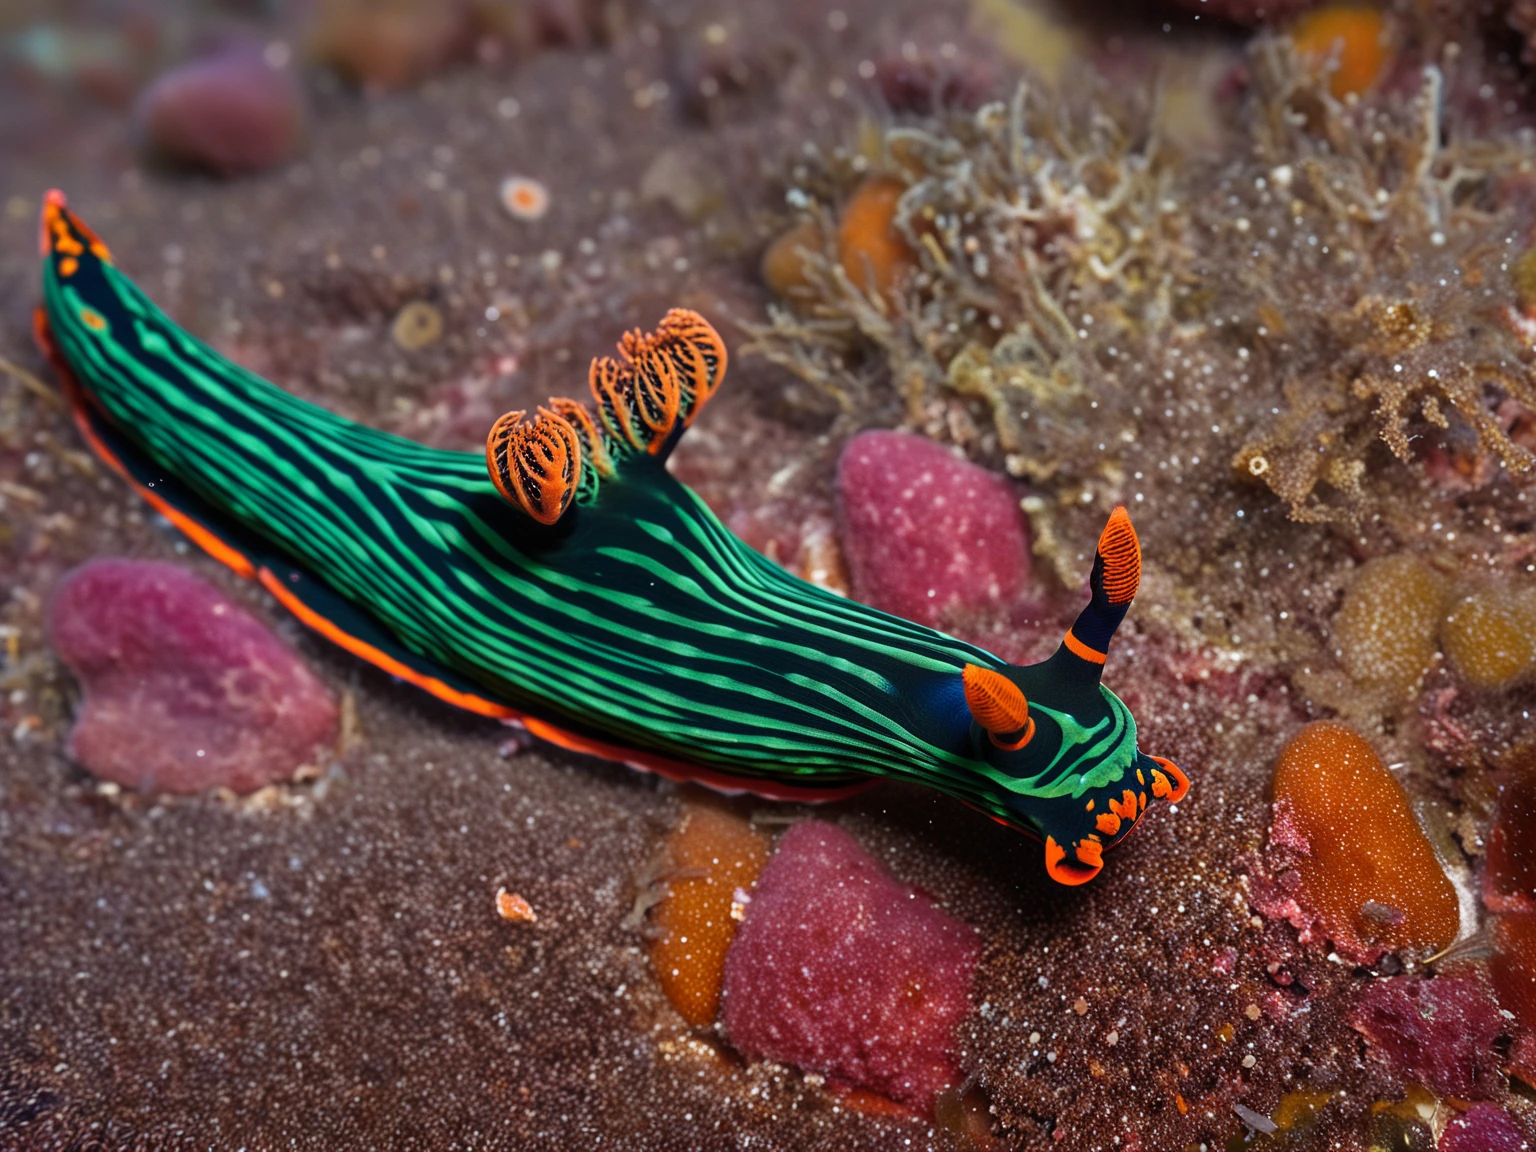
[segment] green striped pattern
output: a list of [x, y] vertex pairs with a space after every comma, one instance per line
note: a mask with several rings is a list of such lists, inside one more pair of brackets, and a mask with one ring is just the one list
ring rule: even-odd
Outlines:
[[968, 644], [825, 592], [789, 575], [741, 543], [652, 457], [627, 459], [619, 476], [550, 530], [534, 524], [501, 500], [487, 477], [482, 456], [437, 450], [356, 424], [301, 401], [221, 357], [176, 327], [121, 273], [87, 254], [68, 278], [49, 259], [44, 278], [46, 312], [63, 357], [111, 422], [168, 473], [375, 618], [408, 649], [480, 687], [487, 697], [604, 741], [746, 776], [829, 788], [868, 773], [938, 787], [1014, 824], [1040, 831], [1043, 820], [1023, 799], [1074, 798], [1121, 781], [1136, 760], [1134, 722], [1113, 694], [1095, 689], [1086, 715], [1067, 698], [1052, 712], [1049, 685], [1040, 685], [1041, 746], [1028, 772], [1008, 772], [979, 757], [958, 674], [967, 662], [1003, 669], [1004, 662]]

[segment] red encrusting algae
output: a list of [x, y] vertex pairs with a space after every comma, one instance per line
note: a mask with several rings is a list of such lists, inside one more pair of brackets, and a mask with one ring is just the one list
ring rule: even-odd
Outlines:
[[747, 1056], [785, 1062], [931, 1113], [937, 1092], [959, 1080], [954, 1057], [955, 1027], [970, 1008], [970, 987], [979, 949], [975, 931], [915, 890], [896, 881], [848, 832], [822, 821], [805, 821], [790, 828], [763, 872], [726, 965], [723, 1022], [731, 1042]]

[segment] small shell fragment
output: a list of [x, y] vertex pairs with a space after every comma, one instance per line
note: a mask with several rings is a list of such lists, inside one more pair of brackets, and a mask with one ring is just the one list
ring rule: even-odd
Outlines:
[[532, 923], [536, 922], [537, 916], [528, 901], [520, 895], [508, 892], [505, 887], [500, 887], [496, 894], [496, 910], [504, 920]]
[[511, 176], [502, 181], [499, 192], [502, 205], [513, 218], [524, 221], [535, 221], [543, 217], [548, 210], [550, 198], [547, 188], [540, 182], [531, 178], [519, 176]]
[[391, 335], [396, 345], [405, 351], [415, 351], [434, 343], [442, 334], [444, 325], [440, 311], [432, 304], [422, 300], [417, 300], [405, 304], [396, 315], [391, 327]]

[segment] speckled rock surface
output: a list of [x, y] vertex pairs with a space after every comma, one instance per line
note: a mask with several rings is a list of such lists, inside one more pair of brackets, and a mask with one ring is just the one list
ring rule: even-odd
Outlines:
[[293, 775], [298, 768], [328, 754], [336, 735], [338, 711], [330, 692], [298, 655], [257, 619], [204, 580], [178, 565], [104, 558], [72, 571], [58, 584], [49, 612], [49, 637], [58, 656], [80, 680], [84, 695], [65, 750], [98, 778], [148, 792], [190, 793], [223, 786], [242, 794]]
[[1025, 590], [1030, 570], [1028, 533], [1013, 484], [964, 460], [926, 439], [905, 433], [874, 431], [850, 439], [838, 462], [837, 501], [853, 595], [872, 606], [924, 623], [934, 624], [956, 609], [993, 609], [1010, 604]]
[[972, 929], [916, 890], [896, 881], [847, 831], [821, 820], [795, 824], [783, 837], [758, 882], [726, 961], [722, 1022], [733, 1045], [752, 1058], [779, 1061], [866, 1089], [927, 1112], [936, 1093], [961, 1078], [954, 1059], [956, 1025], [971, 1008], [969, 993], [979, 944]]
[[[1374, 1105], [1403, 1101], [1405, 1081], [1350, 1025], [1357, 1003], [1399, 957], [1366, 972], [1299, 943], [1292, 925], [1255, 916], [1248, 872], [1264, 848], [1275, 757], [1307, 721], [1339, 714], [1366, 733], [1402, 781], [1460, 887], [1475, 891], [1499, 773], [1531, 754], [1536, 685], [1490, 691], [1459, 682], [1441, 660], [1389, 715], [1358, 693], [1338, 653], [1332, 622], [1361, 561], [1411, 550], [1456, 577], [1525, 579], [1536, 532], [1531, 496], [1451, 413], [1440, 430], [1408, 404], [1409, 431], [1444, 467], [1394, 464], [1349, 373], [1393, 360], [1348, 344], [1362, 292], [1451, 319], [1405, 362], [1445, 370], [1470, 331], [1504, 332], [1515, 291], [1502, 271], [1466, 294], [1457, 260], [1529, 244], [1531, 183], [1474, 178], [1533, 105], [1514, 49], [1454, 3], [1414, 28], [1447, 80], [1442, 142], [1428, 178], [1431, 201], [1457, 172], [1443, 248], [1417, 226], [1370, 232], [1376, 168], [1330, 148], [1299, 155], [1272, 138], [1304, 119], [1254, 105], [1249, 32], [1186, 9], [977, 0], [676, 0], [661, 4], [475, 4], [476, 10], [579, 11], [591, 28], [555, 51], [497, 41], [370, 46], [395, 72], [340, 80], [282, 5], [159, 5], [23, 0], [0, 35], [0, 829], [0, 1139], [27, 1149], [617, 1149], [648, 1151], [965, 1149], [941, 1122], [872, 1114], [787, 1065], [743, 1061], [668, 1005], [630, 920], [650, 860], [687, 801], [674, 787], [544, 745], [502, 756], [503, 729], [424, 699], [296, 627], [265, 594], [200, 556], [87, 454], [32, 342], [39, 197], [59, 186], [111, 246], [119, 266], [187, 329], [295, 394], [387, 431], [474, 451], [495, 415], [584, 389], [586, 360], [676, 304], [716, 318], [731, 347], [731, 377], [678, 447], [669, 466], [766, 556], [836, 587], [835, 458], [856, 429], [905, 426], [966, 445], [993, 478], [1009, 474], [982, 398], [909, 407], [903, 365], [861, 347], [852, 365], [882, 407], [814, 408], [801, 377], [745, 349], [771, 300], [756, 271], [764, 247], [793, 223], [791, 192], [823, 196], [809, 149], [842, 153], [849, 188], [868, 175], [870, 125], [946, 132], [912, 106], [877, 114], [893, 58], [944, 75], [989, 76], [1001, 100], [1042, 56], [1083, 96], [1089, 64], [1120, 46], [1146, 68], [1110, 80], [1111, 99], [1156, 76], [1223, 76], [1204, 161], [1157, 154], [1151, 215], [1122, 200], [1078, 243], [1073, 213], [1161, 137], [1131, 110], [1128, 136], [1071, 119], [1071, 100], [1048, 97], [1052, 123], [1116, 152], [1051, 207], [1041, 256], [1052, 269], [1100, 257], [1065, 317], [1090, 335], [1053, 349], [1083, 369], [1102, 406], [1075, 399], [1053, 418], [1077, 447], [1030, 477], [1032, 584], [1043, 602], [968, 637], [1015, 659], [1047, 656], [1081, 603], [1092, 542], [1114, 502], [1130, 506], [1146, 553], [1143, 588], [1116, 640], [1104, 681], [1135, 711], [1142, 748], [1177, 759], [1193, 780], [1186, 801], [1151, 812], [1091, 885], [1067, 892], [1044, 877], [1040, 846], [929, 790], [887, 785], [828, 809], [743, 804], [761, 828], [819, 816], [975, 930], [981, 951], [953, 1056], [1000, 1148], [1060, 1152], [1241, 1147], [1245, 1109], [1313, 1120], [1293, 1144], [1366, 1148]], [[320, 780], [229, 795], [151, 796], [102, 788], [65, 754], [79, 693], [45, 641], [47, 599], [66, 570], [104, 554], [182, 563], [274, 628], [356, 714]], [[311, 99], [307, 141], [279, 169], [228, 181], [140, 166], [130, 97], [225, 16], [286, 47]], [[1266, 480], [1232, 463], [1287, 404], [1275, 381], [1299, 393], [1284, 445], [1340, 444], [1338, 483], [1358, 464], [1374, 510], [1352, 525], [1297, 522]], [[711, 182], [697, 221], [640, 194], [647, 172], [669, 151]], [[1413, 93], [1387, 85], [1347, 115], [1378, 117], [1393, 164], [1412, 153]], [[509, 174], [542, 182], [550, 207], [536, 222], [511, 218], [497, 194]], [[1367, 189], [1365, 213], [1335, 221], [1313, 163]], [[1190, 252], [1201, 274], [1188, 284], [1124, 243], [1141, 227], [1157, 253]], [[401, 346], [391, 322], [418, 303], [441, 320], [430, 342]], [[1525, 1124], [1531, 1106], [1501, 1068], [1494, 1108]], [[529, 900], [533, 924], [496, 915], [500, 887]], [[1129, 285], [1150, 305], [1113, 316], [1103, 301]], [[1495, 418], [1529, 439], [1529, 419], [1501, 401]]]

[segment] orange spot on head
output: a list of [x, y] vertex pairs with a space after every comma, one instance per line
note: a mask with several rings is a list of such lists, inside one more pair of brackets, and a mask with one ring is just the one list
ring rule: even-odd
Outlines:
[[1109, 602], [1116, 605], [1129, 603], [1138, 591], [1141, 572], [1141, 554], [1138, 537], [1124, 506], [1118, 506], [1113, 511], [1100, 537], [1097, 548], [1098, 553], [1103, 559], [1103, 586]]
[[1097, 870], [1103, 867], [1102, 852], [1103, 846], [1096, 838], [1090, 835], [1078, 843], [1075, 850], [1076, 857], [1083, 865]]
[[79, 320], [87, 327], [94, 331], [104, 331], [108, 327], [106, 319], [93, 309], [82, 307], [77, 312]]
[[1119, 832], [1121, 825], [1121, 817], [1111, 812], [1100, 813], [1096, 820], [1096, 826], [1099, 832], [1109, 836], [1114, 836]]
[[1017, 734], [1022, 738], [1008, 746], [1015, 748], [1022, 747], [1034, 731], [1025, 695], [1013, 681], [999, 672], [969, 663], [962, 671], [963, 689], [968, 709], [980, 727], [994, 737], [1009, 737]]
[[666, 837], [666, 897], [651, 911], [651, 924], [658, 934], [650, 950], [651, 963], [666, 996], [690, 1024], [703, 1028], [713, 1024], [718, 1012], [726, 955], [734, 937], [742, 910], [734, 898], [737, 889], [751, 890], [768, 857], [767, 841], [743, 818], [713, 805], [691, 803], [685, 806], [682, 820]]
[[1178, 803], [1187, 795], [1190, 785], [1188, 777], [1178, 766], [1168, 759], [1156, 756], [1149, 757], [1160, 766], [1171, 783], [1171, 789], [1167, 797], [1170, 803]]
[[52, 253], [77, 257], [84, 254], [88, 246], [93, 255], [104, 262], [111, 263], [111, 253], [95, 233], [67, 207], [67, 200], [61, 191], [54, 189], [45, 194], [40, 220], [39, 244], [41, 254], [45, 257]]
[[1085, 810], [1091, 812], [1094, 810], [1096, 801], [1091, 798], [1086, 802]]
[[1075, 886], [1083, 884], [1094, 878], [1102, 868], [1102, 861], [1098, 866], [1069, 863], [1066, 859], [1066, 850], [1052, 836], [1047, 836], [1045, 843], [1045, 856], [1046, 870], [1053, 880], [1068, 886]]
[[60, 260], [58, 267], [60, 275], [67, 278], [73, 275], [78, 270], [78, 261], [76, 257], [72, 256], [68, 256]]
[[1123, 820], [1134, 821], [1137, 815], [1136, 794], [1127, 788], [1120, 799], [1110, 798], [1109, 803], [1112, 813]]
[[1416, 818], [1407, 793], [1363, 736], [1344, 724], [1323, 720], [1300, 729], [1283, 750], [1274, 778], [1274, 826], [1289, 841], [1308, 845], [1296, 863], [1302, 890], [1297, 896], [1342, 953], [1372, 955], [1379, 949], [1443, 948], [1456, 938], [1460, 925], [1458, 896]]
[[1153, 797], [1162, 798], [1169, 796], [1172, 791], [1172, 786], [1167, 776], [1160, 770], [1154, 769], [1152, 773], [1153, 782], [1152, 787]]
[[1291, 27], [1289, 34], [1299, 55], [1319, 65], [1337, 53], [1337, 67], [1330, 80], [1330, 88], [1336, 98], [1363, 93], [1374, 87], [1385, 71], [1393, 51], [1391, 30], [1383, 13], [1377, 9], [1357, 4], [1339, 3], [1317, 8], [1303, 16]]

